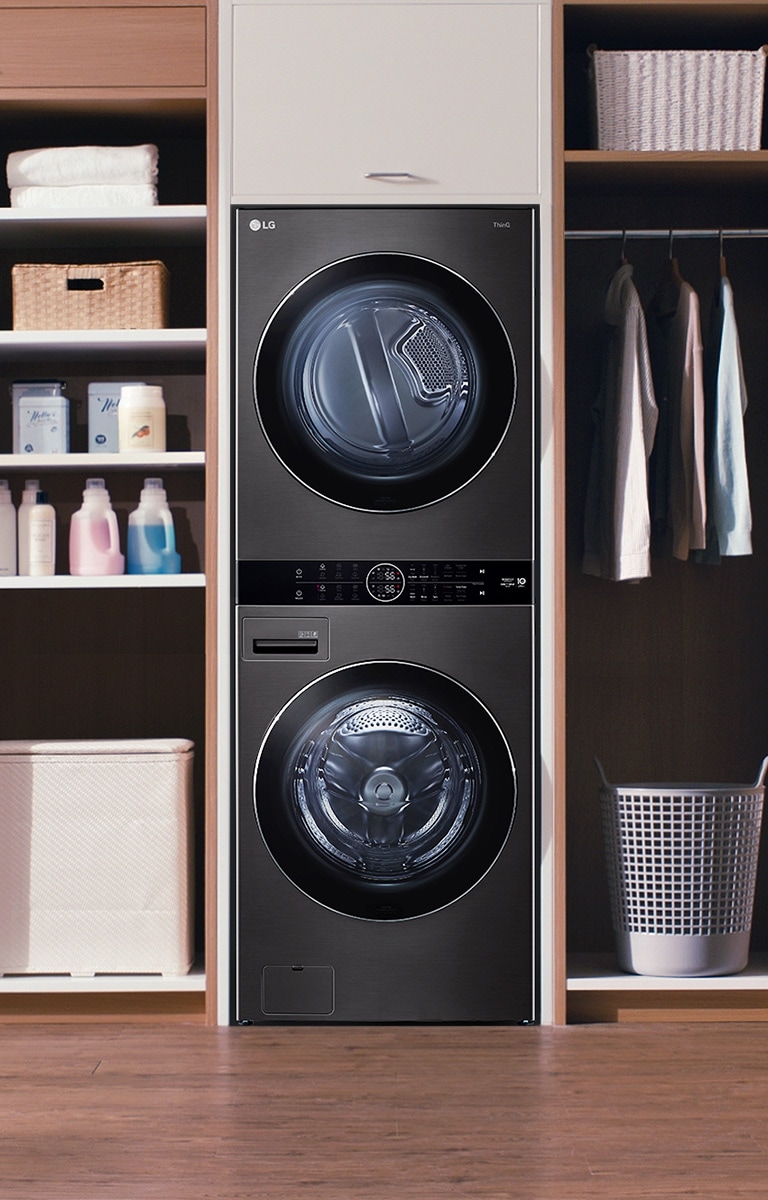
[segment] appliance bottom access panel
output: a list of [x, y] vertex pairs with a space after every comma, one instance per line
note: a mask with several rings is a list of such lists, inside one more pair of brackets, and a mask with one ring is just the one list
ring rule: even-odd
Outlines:
[[306, 1022], [531, 1022], [536, 1019], [534, 901], [533, 653], [532, 606], [524, 597], [519, 604], [363, 605], [239, 605], [238, 610], [236, 865], [234, 878], [233, 1021], [244, 1024]]

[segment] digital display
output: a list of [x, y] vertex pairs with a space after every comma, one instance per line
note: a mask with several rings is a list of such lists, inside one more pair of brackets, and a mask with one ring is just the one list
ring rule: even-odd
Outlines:
[[447, 605], [529, 605], [533, 603], [533, 564], [529, 561], [453, 561], [403, 560], [399, 562], [382, 561], [328, 560], [310, 561], [243, 561], [238, 564], [237, 581], [238, 591], [237, 602], [241, 604], [304, 604], [330, 608], [336, 605], [390, 604], [420, 606]]

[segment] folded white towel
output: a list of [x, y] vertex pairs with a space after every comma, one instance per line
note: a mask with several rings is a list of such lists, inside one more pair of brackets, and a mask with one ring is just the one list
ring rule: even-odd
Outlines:
[[157, 181], [158, 147], [151, 144], [130, 146], [82, 146], [42, 148], [16, 151], [9, 154], [7, 161], [7, 181], [9, 188], [29, 185], [52, 186], [72, 186], [84, 184], [148, 184]]
[[147, 207], [157, 205], [157, 188], [153, 185], [112, 184], [108, 185], [90, 185], [59, 187], [29, 186], [13, 187], [10, 192], [11, 207], [27, 209], [81, 209], [94, 208]]

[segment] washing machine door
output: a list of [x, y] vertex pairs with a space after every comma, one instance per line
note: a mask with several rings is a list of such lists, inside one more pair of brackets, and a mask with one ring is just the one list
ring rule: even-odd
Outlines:
[[516, 373], [513, 349], [493, 306], [467, 281], [447, 268], [421, 257], [399, 254], [365, 254], [332, 263], [303, 281], [285, 298], [268, 325], [258, 347], [254, 371], [254, 398], [264, 433], [281, 462], [308, 487], [332, 501], [366, 511], [400, 511], [429, 505], [458, 490], [473, 478], [495, 453], [508, 427], [515, 403]]
[[415, 665], [379, 662], [353, 665], [320, 678], [296, 696], [277, 717], [267, 734], [256, 764], [254, 790], [255, 813], [265, 842], [278, 866], [299, 889], [321, 904], [347, 915], [379, 921], [412, 918], [440, 909], [466, 893], [486, 874], [504, 846], [513, 824], [516, 805], [516, 774], [510, 750], [495, 720], [475, 696], [447, 676]]

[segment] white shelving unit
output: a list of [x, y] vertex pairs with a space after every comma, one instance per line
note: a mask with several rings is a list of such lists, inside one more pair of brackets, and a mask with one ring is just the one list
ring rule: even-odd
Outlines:
[[20, 576], [10, 577], [0, 579], [0, 592], [5, 590], [98, 589], [143, 589], [198, 588], [205, 587], [205, 575], [201, 573], [183, 573], [174, 575], [125, 575], [89, 577], [61, 574], [45, 577]]
[[[33, 330], [0, 329], [0, 369], [7, 379], [53, 376], [68, 379], [82, 407], [86, 379], [154, 378], [165, 382], [182, 410], [169, 408], [169, 443], [172, 447], [171, 417], [187, 424], [186, 435], [194, 449], [128, 454], [78, 452], [52, 455], [0, 453], [0, 474], [17, 482], [23, 475], [56, 476], [47, 483], [60, 505], [60, 538], [86, 475], [105, 475], [122, 500], [124, 513], [129, 495], [132, 506], [142, 475], [172, 476], [173, 503], [203, 559], [201, 518], [191, 512], [200, 508], [206, 462], [202, 414], [197, 406], [203, 390], [196, 378], [205, 374], [207, 342], [205, 327], [169, 327], [160, 329]], [[188, 249], [201, 265], [205, 251], [207, 214], [205, 205], [179, 205], [140, 210], [37, 211], [0, 208], [0, 251], [4, 269], [16, 261], [111, 261], [158, 256], [182, 265]], [[142, 1011], [198, 1011], [207, 986], [203, 961], [187, 975], [0, 975], [0, 999], [8, 1012], [55, 1008], [57, 996], [64, 1012], [79, 1004], [125, 1005], [127, 997], [136, 997], [135, 1006]], [[195, 601], [190, 592], [206, 588], [205, 573], [194, 569], [177, 575], [78, 577], [62, 573], [49, 577], [18, 576], [0, 579], [0, 592], [11, 615], [28, 601], [42, 612], [45, 599], [40, 592], [56, 592], [64, 605], [64, 592], [83, 593], [82, 605], [101, 605], [105, 621], [120, 620], [115, 613], [140, 611], [184, 621]], [[189, 280], [184, 270], [174, 308], [174, 273], [171, 269], [171, 316], [205, 308], [189, 289]], [[176, 718], [184, 729], [191, 701], [184, 701]], [[86, 717], [82, 737], [92, 728]], [[128, 363], [139, 374], [126, 373]], [[136, 652], [146, 655], [140, 641]], [[160, 714], [150, 717], [154, 727]]]
[[132, 357], [170, 359], [183, 357], [203, 358], [206, 346], [206, 335], [203, 329], [174, 329], [153, 330], [101, 330], [80, 332], [71, 330], [33, 331], [0, 330], [0, 358], [8, 359], [31, 355], [38, 361], [45, 361], [64, 356], [69, 359], [92, 359], [96, 356], [102, 362], [109, 359]]
[[113, 974], [86, 976], [62, 975], [8, 975], [0, 977], [0, 993], [8, 995], [74, 994], [145, 993], [201, 992], [205, 990], [205, 975], [202, 967], [196, 967], [186, 975], [119, 975]]
[[[0, 1020], [136, 1019], [205, 1020], [210, 1011], [215, 940], [210, 936], [212, 898], [209, 829], [215, 799], [210, 779], [216, 756], [208, 734], [215, 720], [215, 698], [207, 682], [212, 649], [207, 608], [215, 575], [208, 506], [218, 468], [209, 433], [216, 392], [207, 383], [213, 364], [205, 328], [215, 320], [216, 293], [208, 284], [216, 246], [208, 239], [213, 161], [209, 102], [216, 85], [216, 3], [191, 6], [183, 0], [122, 0], [115, 5], [86, 0], [79, 4], [35, 3], [7, 9], [7, 37], [0, 51], [0, 158], [26, 147], [155, 144], [158, 149], [158, 205], [111, 208], [10, 208], [8, 191], [0, 195], [0, 474], [9, 480], [15, 504], [26, 477], [37, 477], [57, 510], [57, 575], [46, 578], [17, 577], [0, 580], [0, 651], [11, 686], [0, 706], [2, 737], [65, 740], [182, 736], [194, 743], [192, 827], [196, 963], [189, 975], [0, 975]], [[170, 275], [168, 327], [160, 329], [13, 330], [12, 267], [19, 263], [90, 264], [162, 260]], [[183, 573], [175, 576], [72, 577], [68, 575], [67, 528], [88, 476], [105, 476], [121, 529], [138, 502], [143, 476], [163, 476], [174, 520]], [[163, 386], [167, 412], [167, 454], [88, 454], [88, 384], [140, 379]], [[12, 455], [11, 386], [15, 380], [60, 379], [68, 385], [71, 454], [50, 456]], [[24, 44], [23, 66], [13, 47]]]
[[196, 243], [204, 246], [206, 229], [206, 207], [202, 205], [158, 206], [152, 208], [94, 209], [24, 209], [0, 208], [0, 246], [81, 246], [102, 244], [116, 234], [122, 245], [151, 243], [158, 246]]
[[768, 954], [756, 954], [751, 957], [748, 967], [738, 974], [697, 978], [687, 978], [652, 976], [629, 974], [617, 970], [615, 959], [611, 954], [584, 954], [572, 956], [569, 960], [569, 972], [567, 986], [569, 992], [671, 992], [690, 991], [711, 992], [768, 990]]
[[73, 469], [126, 470], [171, 469], [205, 467], [205, 455], [203, 451], [172, 451], [149, 454], [82, 453], [56, 454], [0, 454], [0, 470], [69, 470]]

